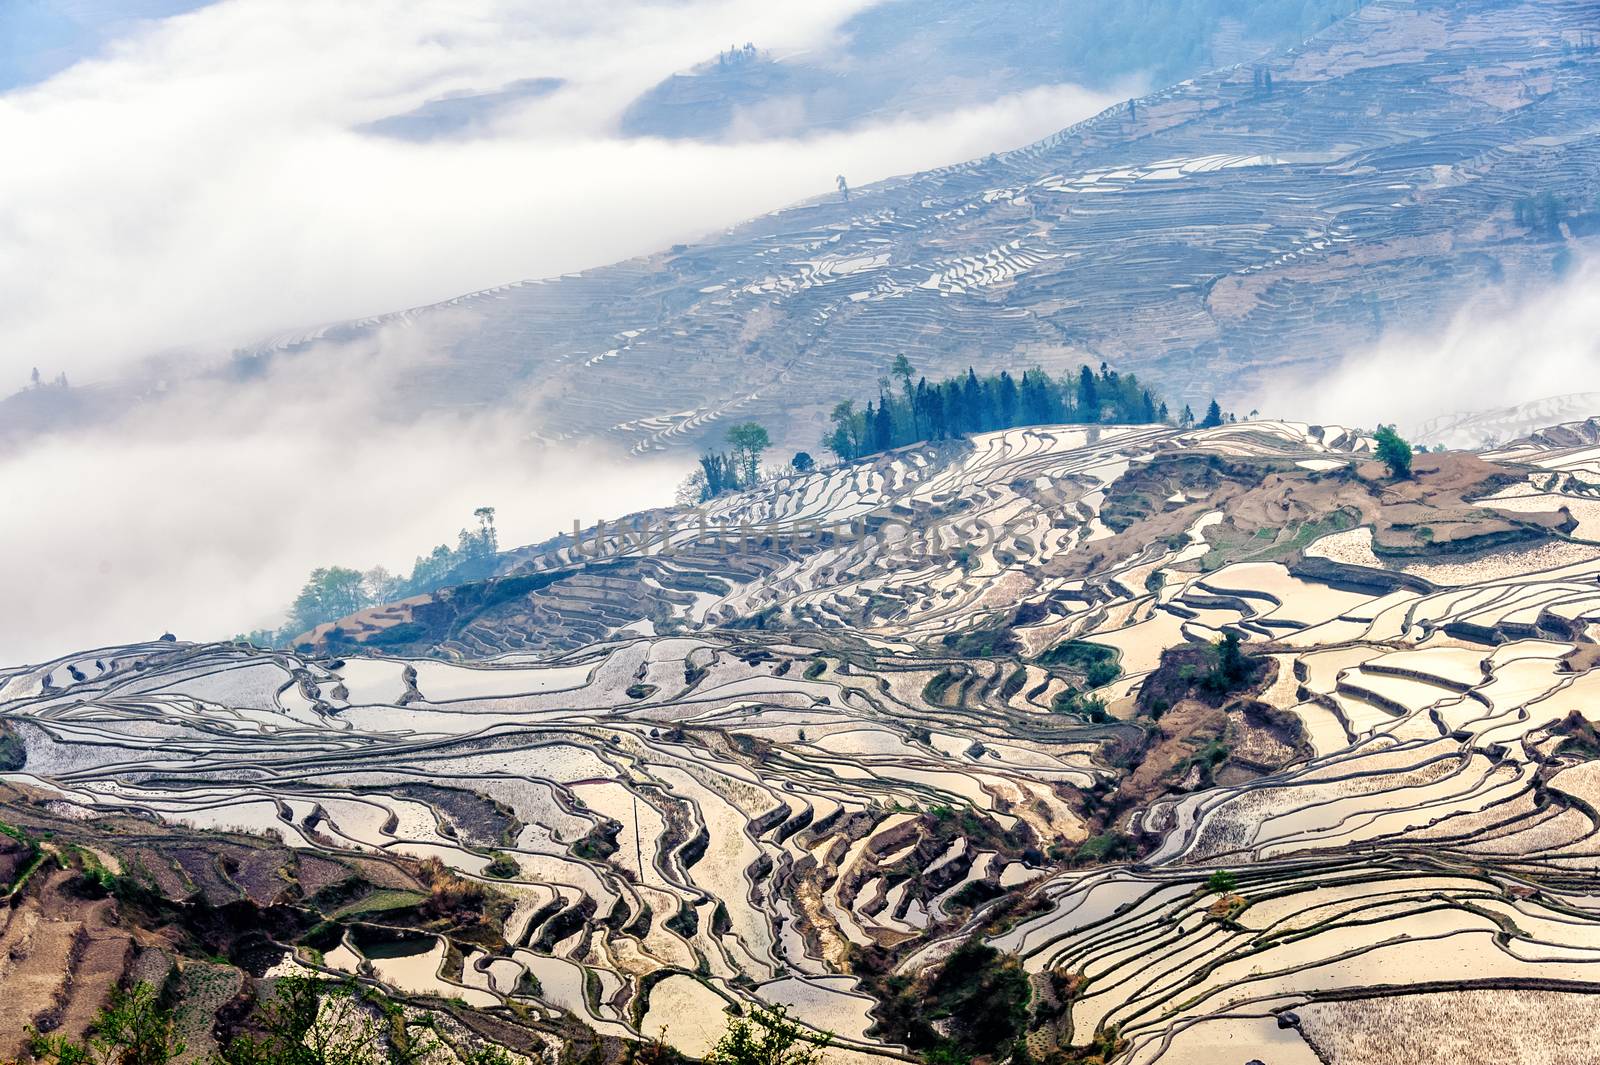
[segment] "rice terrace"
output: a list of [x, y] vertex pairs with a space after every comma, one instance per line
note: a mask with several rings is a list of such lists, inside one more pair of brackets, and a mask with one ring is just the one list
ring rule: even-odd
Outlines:
[[[1600, 232], [1600, 7], [1575, 0], [993, 0], [868, 0], [809, 6], [622, 0], [604, 15], [506, 0], [292, 12], [283, 0], [34, 0], [0, 16], [1, 135], [39, 139], [32, 206], [0, 223], [21, 241], [107, 209], [108, 230], [85, 239], [106, 305], [67, 314], [27, 284], [44, 251], [0, 258], [20, 296], [0, 324], [19, 352], [90, 353], [117, 315], [130, 351], [85, 373], [37, 369], [0, 407], [0, 583], [0, 1064], [85, 1065], [1580, 1065], [1600, 1061], [1600, 404], [1595, 242]], [[394, 314], [358, 316], [501, 269], [512, 244], [545, 274]], [[78, 139], [139, 137], [131, 185], [28, 123], [44, 115]], [[404, 572], [317, 563], [387, 558], [461, 511], [473, 521]], [[162, 165], [167, 120], [208, 160], [244, 160], [191, 187]], [[262, 159], [320, 160], [315, 189]], [[254, 342], [206, 332], [230, 314]], [[311, 572], [291, 603], [280, 577]]]
[[[97, 649], [6, 674], [0, 696], [15, 754], [3, 795], [17, 868], [31, 850], [53, 855], [6, 924], [6, 983], [39, 1019], [165, 954], [199, 946], [230, 960], [202, 963], [226, 988], [204, 1004], [220, 1010], [248, 977], [301, 969], [358, 976], [532, 1056], [568, 1040], [663, 1038], [688, 1055], [708, 1051], [729, 1010], [783, 1006], [840, 1061], [969, 1042], [990, 1018], [945, 981], [1016, 973], [1010, 1031], [1037, 1057], [1082, 1060], [1085, 1045], [1138, 1062], [1216, 1060], [1230, 1047], [1271, 1047], [1273, 1061], [1460, 1060], [1481, 1037], [1463, 1016], [1583, 1014], [1595, 993], [1600, 922], [1593, 909], [1600, 811], [1589, 640], [1600, 605], [1600, 544], [1582, 538], [1579, 517], [1600, 498], [1600, 446], [1525, 441], [1497, 453], [1417, 455], [1413, 482], [1393, 485], [1360, 433], [1282, 422], [1199, 430], [1061, 427], [985, 433], [956, 448], [916, 447], [717, 500], [722, 516], [746, 519], [782, 549], [608, 557], [604, 571], [566, 565], [558, 540], [487, 584], [557, 573], [540, 591], [453, 618], [446, 631], [378, 657], [362, 648], [386, 630], [358, 618], [298, 652], [172, 641]], [[808, 517], [934, 519], [954, 507], [1005, 518], [1006, 539], [952, 564], [963, 544], [880, 537], [798, 546], [776, 535]], [[73, 884], [97, 876], [149, 926], [112, 924]], [[919, 992], [944, 1005], [942, 1021], [903, 1001]]]

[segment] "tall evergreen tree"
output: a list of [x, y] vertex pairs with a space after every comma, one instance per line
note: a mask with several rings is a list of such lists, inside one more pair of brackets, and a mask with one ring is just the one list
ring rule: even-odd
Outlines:
[[891, 375], [900, 378], [903, 387], [907, 416], [910, 420], [911, 440], [920, 439], [920, 428], [917, 418], [912, 383], [914, 370], [908, 358], [903, 354], [897, 355], [890, 368]]
[[1094, 373], [1086, 366], [1080, 367], [1077, 395], [1078, 421], [1093, 423], [1100, 421], [1100, 407], [1099, 392]]
[[962, 388], [963, 424], [964, 431], [977, 432], [984, 429], [982, 390], [979, 385], [974, 370], [970, 366]]
[[915, 393], [915, 416], [917, 424], [922, 427], [922, 436], [932, 440], [943, 439], [944, 432], [943, 405], [936, 392], [929, 388], [926, 378], [919, 378]]
[[893, 423], [889, 408], [889, 401], [887, 396], [880, 396], [880, 402], [873, 420], [873, 442], [875, 451], [887, 451], [893, 446]]
[[1015, 426], [1018, 403], [1018, 390], [1015, 382], [1009, 373], [1003, 370], [999, 375], [997, 391], [999, 414], [1002, 429]]

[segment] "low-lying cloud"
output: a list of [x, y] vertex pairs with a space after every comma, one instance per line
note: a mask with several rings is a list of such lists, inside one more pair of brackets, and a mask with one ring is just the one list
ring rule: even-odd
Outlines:
[[1266, 415], [1363, 426], [1390, 423], [1412, 431], [1435, 418], [1460, 412], [1495, 410], [1566, 394], [1593, 392], [1600, 377], [1600, 301], [1593, 298], [1600, 281], [1600, 262], [1580, 260], [1564, 280], [1530, 290], [1490, 289], [1471, 297], [1443, 329], [1422, 333], [1393, 332], [1375, 346], [1348, 355], [1335, 366], [1295, 380], [1278, 380], [1250, 403]]
[[0, 617], [0, 664], [45, 659], [74, 649], [153, 638], [169, 630], [186, 639], [226, 638], [238, 632], [283, 622], [283, 611], [311, 567], [333, 564], [407, 572], [413, 560], [471, 523], [475, 506], [495, 505], [504, 544], [532, 543], [582, 522], [668, 503], [689, 459], [627, 460], [598, 442], [580, 451], [547, 448], [528, 440], [529, 424], [512, 409], [473, 417], [450, 414], [401, 425], [383, 417], [378, 400], [416, 338], [380, 335], [379, 342], [324, 354], [327, 367], [310, 376], [300, 360], [282, 362], [267, 376], [242, 385], [202, 385], [166, 402], [139, 409], [115, 427], [43, 438], [25, 452], [0, 457], [0, 493], [11, 515], [0, 527], [0, 586], [8, 589]]

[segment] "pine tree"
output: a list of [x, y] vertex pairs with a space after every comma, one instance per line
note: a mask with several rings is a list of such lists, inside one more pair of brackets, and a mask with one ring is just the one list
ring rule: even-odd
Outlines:
[[985, 429], [983, 414], [982, 392], [973, 369], [969, 366], [968, 374], [962, 386], [963, 428], [969, 432], [977, 432]]
[[910, 422], [911, 440], [920, 439], [920, 430], [917, 421], [912, 385], [913, 367], [903, 352], [895, 358], [890, 369], [891, 375], [900, 378], [905, 396], [906, 414]]
[[919, 378], [915, 393], [915, 403], [914, 416], [918, 425], [922, 426], [926, 438], [934, 440], [942, 439], [944, 427], [943, 406], [942, 402], [936, 402], [936, 394], [929, 388], [926, 378]]
[[877, 409], [875, 417], [872, 415], [870, 402], [868, 411], [872, 426], [874, 446], [875, 451], [887, 451], [893, 446], [893, 423], [889, 408], [889, 402], [887, 397], [880, 397], [880, 404]]
[[1088, 366], [1082, 366], [1079, 374], [1077, 404], [1079, 422], [1096, 423], [1101, 420], [1100, 398], [1095, 376]]
[[1002, 371], [999, 376], [998, 389], [998, 404], [1001, 428], [1012, 428], [1016, 423], [1015, 419], [1018, 403], [1018, 392], [1016, 384], [1008, 372]]

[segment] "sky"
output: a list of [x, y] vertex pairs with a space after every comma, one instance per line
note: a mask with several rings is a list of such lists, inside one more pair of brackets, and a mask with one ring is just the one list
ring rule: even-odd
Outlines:
[[[1071, 85], [1046, 86], [952, 114], [874, 124], [808, 138], [764, 138], [747, 128], [737, 144], [624, 138], [615, 131], [625, 106], [661, 79], [746, 40], [779, 53], [827, 51], [840, 25], [872, 0], [655, 0], [363, 0], [217, 0], [12, 0], [0, 28], [25, 26], [0, 53], [0, 281], [0, 393], [24, 385], [32, 368], [82, 384], [113, 378], [151, 356], [203, 364], [272, 336], [431, 302], [510, 281], [576, 271], [694, 239], [795, 200], [830, 192], [840, 172], [854, 185], [1019, 146], [1093, 114], [1112, 101]], [[112, 425], [36, 440], [0, 456], [0, 499], [27, 502], [0, 518], [0, 582], [13, 600], [0, 615], [0, 663], [33, 661], [79, 648], [174, 633], [208, 639], [274, 623], [309, 568], [330, 563], [406, 570], [415, 555], [451, 538], [478, 504], [500, 508], [503, 544], [535, 542], [579, 517], [612, 517], [670, 500], [685, 459], [645, 465], [591, 450], [580, 458], [533, 447], [538, 428], [514, 411], [464, 422], [438, 415], [409, 426], [385, 425], [370, 401], [428, 338], [381, 334], [373, 349], [346, 353], [315, 381], [267, 379], [226, 391], [198, 388]], [[452, 135], [423, 140], [384, 135], [385, 121], [444, 98], [500, 93], [498, 105]]]
[[0, 4], [0, 92], [40, 81], [97, 52], [106, 44], [134, 30], [138, 21], [168, 17], [202, 6], [210, 0], [7, 0]]

